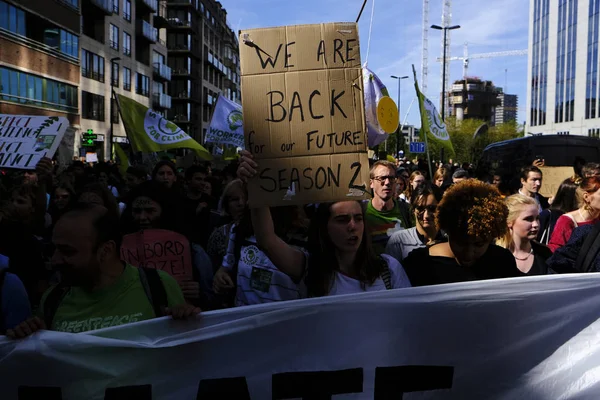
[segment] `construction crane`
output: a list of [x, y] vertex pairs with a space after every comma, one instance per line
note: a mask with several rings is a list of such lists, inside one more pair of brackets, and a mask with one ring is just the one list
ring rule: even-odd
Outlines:
[[429, 0], [423, 0], [423, 17], [422, 26], [423, 30], [422, 35], [422, 54], [421, 77], [421, 90], [423, 94], [427, 94], [428, 68], [428, 44], [429, 22]]
[[[470, 60], [475, 59], [493, 58], [497, 57], [514, 56], [520, 56], [528, 54], [528, 50], [519, 50], [505, 51], [485, 53], [470, 55], [468, 53], [468, 43], [464, 43], [464, 53], [462, 57], [453, 57], [447, 58], [447, 61], [455, 61], [459, 60], [463, 61], [463, 78], [466, 78], [468, 75], [468, 68]], [[437, 61], [442, 63], [442, 58], [438, 56]]]

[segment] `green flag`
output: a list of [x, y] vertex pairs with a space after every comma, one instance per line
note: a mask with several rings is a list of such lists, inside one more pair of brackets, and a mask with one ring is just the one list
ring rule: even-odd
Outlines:
[[122, 177], [125, 178], [127, 171], [128, 167], [130, 166], [130, 162], [127, 156], [120, 143], [113, 143], [114, 152], [119, 161], [119, 170], [121, 174]]
[[207, 160], [211, 160], [212, 156], [205, 148], [193, 139], [176, 125], [149, 108], [129, 98], [118, 95], [120, 114], [129, 139], [135, 152], [149, 153], [162, 151], [179, 148], [186, 148], [194, 150], [200, 158]]
[[421, 135], [428, 145], [428, 147], [434, 144], [445, 149], [446, 157], [454, 157], [455, 153], [445, 124], [435, 106], [424, 94], [420, 92], [416, 76], [416, 72], [413, 65], [413, 71], [415, 78], [415, 88], [419, 102], [421, 121]]

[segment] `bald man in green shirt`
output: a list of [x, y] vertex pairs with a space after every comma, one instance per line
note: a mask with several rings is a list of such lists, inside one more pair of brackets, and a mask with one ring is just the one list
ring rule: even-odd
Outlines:
[[77, 333], [135, 322], [168, 315], [181, 319], [194, 316], [201, 310], [186, 303], [177, 282], [169, 275], [161, 271], [136, 268], [121, 261], [119, 251], [121, 236], [117, 217], [110, 215], [104, 207], [91, 206], [66, 213], [58, 222], [53, 233], [54, 253], [51, 264], [61, 273], [61, 283], [49, 289], [42, 298], [40, 305], [40, 315], [24, 322], [13, 329], [7, 331], [7, 336], [15, 338], [25, 337], [40, 329]]

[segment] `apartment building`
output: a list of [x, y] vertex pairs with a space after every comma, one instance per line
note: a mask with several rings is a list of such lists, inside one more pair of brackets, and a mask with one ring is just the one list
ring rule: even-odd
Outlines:
[[72, 158], [74, 135], [80, 128], [78, 87], [80, 83], [79, 46], [80, 7], [79, 0], [0, 0], [0, 114], [59, 116], [68, 118], [71, 125], [66, 134], [58, 153], [64, 163]]
[[211, 0], [166, 0], [168, 20], [167, 33], [168, 63], [172, 70], [173, 81], [170, 87], [173, 105], [166, 116], [176, 123], [196, 140], [202, 143], [209, 125], [213, 109], [220, 94], [240, 103], [240, 81], [239, 46], [236, 34], [227, 23], [227, 12], [218, 1]]
[[126, 133], [118, 115], [118, 109], [112, 93], [126, 96], [164, 115], [171, 106], [171, 99], [168, 94], [168, 85], [171, 79], [171, 70], [167, 65], [166, 30], [162, 29], [166, 23], [166, 7], [159, 7], [159, 0], [81, 0], [81, 81], [80, 86], [81, 132], [91, 133], [95, 139], [94, 147], [83, 147], [81, 138], [75, 142], [78, 154], [83, 157], [90, 153], [95, 153], [99, 161], [111, 158], [112, 147], [110, 143], [127, 143]]

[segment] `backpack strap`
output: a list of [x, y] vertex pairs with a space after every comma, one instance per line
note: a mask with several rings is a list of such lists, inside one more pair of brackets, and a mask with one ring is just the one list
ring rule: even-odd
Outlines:
[[380, 256], [379, 260], [382, 264], [382, 268], [381, 277], [385, 285], [387, 291], [393, 289], [391, 281], [391, 275], [389, 267], [386, 261], [386, 260], [381, 257]]
[[575, 269], [580, 272], [590, 272], [597, 256], [600, 251], [600, 223], [596, 223], [591, 232], [587, 235], [577, 256], [575, 264]]
[[44, 302], [43, 309], [43, 313], [44, 321], [46, 325], [47, 329], [51, 329], [54, 317], [59, 306], [66, 295], [69, 291], [71, 287], [60, 284], [51, 288]]
[[[3, 326], [4, 322], [4, 315], [2, 306], [2, 302], [4, 282], [6, 274], [6, 269], [0, 269], [0, 326]], [[0, 328], [0, 334], [3, 334], [2, 330]]]
[[168, 307], [168, 303], [167, 294], [162, 281], [158, 272], [156, 269], [141, 267], [138, 270], [141, 284], [148, 299], [153, 308], [156, 317], [161, 317], [165, 315], [164, 308]]

